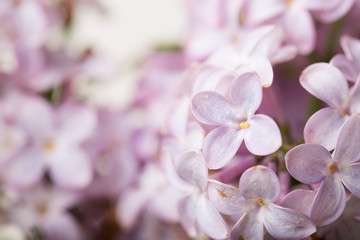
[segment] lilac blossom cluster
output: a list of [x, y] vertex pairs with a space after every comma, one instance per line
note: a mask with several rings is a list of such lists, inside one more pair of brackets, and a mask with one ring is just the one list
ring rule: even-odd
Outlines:
[[[78, 91], [79, 86], [103, 81], [116, 75], [115, 64], [85, 48], [75, 54], [67, 47], [67, 37], [71, 32], [74, 11], [83, 4], [89, 4], [102, 12], [102, 6], [96, 0], [1, 0], [0, 5], [0, 211], [0, 239], [93, 240], [132, 239], [136, 240], [159, 239], [350, 239], [358, 239], [360, 215], [360, 42], [360, 28], [346, 27], [359, 17], [360, 1], [351, 0], [183, 0], [188, 13], [188, 28], [182, 44], [175, 49], [162, 46], [145, 59], [140, 68], [135, 94], [129, 98], [127, 106], [120, 109], [92, 102]], [[340, 42], [341, 49], [328, 42]]]

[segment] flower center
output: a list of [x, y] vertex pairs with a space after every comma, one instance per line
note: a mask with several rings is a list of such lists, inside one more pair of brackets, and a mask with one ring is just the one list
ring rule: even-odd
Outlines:
[[239, 126], [240, 129], [244, 129], [249, 127], [250, 126], [247, 121], [244, 121], [240, 123]]
[[331, 173], [334, 173], [335, 172], [335, 168], [333, 164], [331, 163], [332, 164], [328, 164], [327, 166]]
[[257, 200], [260, 206], [264, 206], [265, 205], [262, 199], [263, 198], [258, 198]]
[[48, 210], [48, 207], [46, 203], [44, 202], [43, 202], [36, 204], [36, 207], [35, 207], [38, 214], [42, 216], [46, 214]]
[[288, 7], [292, 2], [292, 0], [285, 0], [285, 3]]
[[50, 151], [54, 150], [55, 146], [54, 142], [50, 140], [48, 140], [44, 142], [43, 145], [43, 149], [46, 151], [50, 152]]

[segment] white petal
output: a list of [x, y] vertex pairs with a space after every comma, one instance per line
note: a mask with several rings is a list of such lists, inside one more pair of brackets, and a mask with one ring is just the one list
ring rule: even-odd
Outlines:
[[341, 54], [337, 54], [331, 59], [330, 64], [331, 64], [338, 68], [343, 74], [346, 79], [351, 81], [355, 81], [357, 77], [358, 71], [356, 68], [356, 67], [353, 62], [346, 58], [345, 55]]
[[308, 184], [313, 184], [321, 182], [329, 172], [327, 166], [332, 163], [332, 159], [330, 154], [325, 148], [320, 145], [312, 144], [303, 144], [295, 147], [289, 151], [285, 154], [286, 166], [290, 174], [299, 181]]
[[123, 191], [118, 201], [116, 209], [116, 215], [117, 219], [121, 225], [121, 226], [127, 230], [131, 229], [134, 225], [142, 209], [148, 200], [149, 199], [149, 195], [148, 195], [144, 192], [134, 188], [130, 188], [130, 189]]
[[266, 228], [273, 237], [280, 239], [301, 239], [309, 236], [316, 231], [316, 227], [309, 217], [296, 211], [278, 206], [275, 204], [269, 204], [262, 213], [264, 214], [264, 224]]
[[67, 149], [63, 149], [63, 151], [55, 156], [54, 155], [54, 159], [51, 159], [50, 166], [50, 174], [54, 182], [60, 186], [65, 188], [74, 189], [80, 189], [84, 188], [89, 185], [92, 180], [93, 176], [93, 171], [92, 166], [90, 160], [87, 155], [83, 150], [75, 148], [69, 148]]
[[202, 156], [201, 153], [192, 151], [182, 154], [181, 156], [175, 163], [176, 168], [180, 177], [187, 182], [198, 185], [204, 190], [206, 186], [207, 182], [208, 174], [208, 170], [206, 166], [205, 161]]
[[315, 27], [310, 13], [306, 10], [299, 7], [290, 7], [285, 13], [283, 17], [283, 22], [284, 28], [287, 34], [287, 36], [290, 42], [297, 46], [299, 53], [304, 55], [309, 53], [314, 50], [315, 44]]
[[276, 151], [281, 145], [282, 141], [280, 131], [277, 125], [274, 120], [267, 116], [262, 114], [258, 114], [253, 116], [248, 120], [249, 128], [243, 130], [246, 130], [246, 133], [244, 137], [245, 144], [250, 152], [256, 155], [267, 155], [272, 153]]
[[259, 210], [253, 210], [243, 215], [239, 220], [234, 226], [231, 233], [231, 240], [247, 239], [256, 240], [263, 240], [264, 234], [264, 229], [263, 220], [258, 211]]
[[353, 163], [355, 164], [351, 164], [342, 168], [340, 173], [341, 175], [341, 179], [343, 183], [353, 194], [359, 198], [360, 198], [360, 163]]
[[249, 73], [244, 73], [237, 77], [233, 82], [231, 89], [231, 98], [233, 103], [236, 107], [236, 112], [240, 112], [237, 114], [240, 118], [252, 116], [261, 104], [262, 96], [262, 89], [260, 83], [259, 78], [257, 74], [248, 72]]
[[243, 197], [247, 199], [248, 198], [254, 199], [255, 198], [260, 198], [263, 200], [267, 200], [273, 202], [277, 199], [280, 193], [280, 183], [278, 178], [276, 174], [272, 170], [268, 168], [263, 166], [258, 165], [250, 168], [244, 172], [240, 179], [239, 184], [240, 192]]
[[224, 184], [214, 180], [210, 180], [208, 186], [208, 193], [210, 201], [215, 205], [213, 206], [221, 212], [228, 215], [243, 214], [246, 209], [243, 208], [246, 203], [245, 199], [243, 198], [238, 189], [232, 186]]
[[333, 156], [334, 161], [339, 162], [337, 163], [344, 164], [354, 162], [359, 160], [360, 158], [359, 141], [360, 143], [360, 113], [351, 116], [345, 123], [341, 129], [338, 139], [336, 147], [334, 151]]
[[341, 183], [339, 179], [332, 176], [328, 176], [322, 183], [320, 187], [317, 191], [313, 204], [311, 214], [311, 218], [313, 219], [317, 226], [323, 226], [333, 222], [340, 216], [344, 209], [346, 204], [346, 195], [345, 190]]
[[[341, 39], [341, 45], [347, 57], [352, 60], [356, 67], [357, 71], [360, 71], [360, 55], [359, 57], [360, 51], [360, 40], [347, 36], [343, 36]], [[350, 0], [346, 1], [349, 2], [349, 1]]]
[[209, 236], [215, 239], [223, 239], [230, 236], [230, 230], [228, 226], [219, 213], [212, 205], [204, 196], [202, 196], [199, 201], [197, 211], [197, 220], [200, 226], [205, 233]]
[[72, 105], [68, 104], [61, 107], [56, 114], [56, 120], [58, 123], [59, 129], [59, 133], [62, 138], [73, 143], [81, 143], [87, 139], [94, 132], [97, 122], [97, 117], [94, 111], [90, 109], [83, 106], [77, 105]]
[[326, 149], [331, 150], [335, 148], [336, 142], [342, 125], [346, 119], [340, 111], [330, 107], [328, 107], [319, 110], [312, 115], [308, 120], [305, 126], [304, 131], [304, 137], [306, 143], [318, 144], [324, 146]]
[[292, 191], [283, 198], [280, 205], [286, 208], [288, 208], [293, 209], [310, 217], [311, 213], [312, 204], [316, 193], [315, 191], [303, 189], [297, 189]]
[[238, 150], [240, 146], [243, 139], [242, 132], [236, 129], [225, 127], [220, 127], [211, 131], [205, 138], [202, 149], [204, 157], [209, 169], [218, 169], [222, 167], [231, 160]]
[[315, 63], [306, 68], [302, 73], [300, 77], [300, 84], [310, 93], [316, 97], [322, 100], [331, 106], [336, 107], [341, 107], [347, 97], [348, 93], [348, 85], [340, 70], [331, 65], [327, 63]]
[[205, 124], [212, 125], [225, 125], [230, 124], [234, 121], [234, 117], [233, 108], [229, 102], [222, 96], [215, 92], [207, 91], [205, 92], [201, 92], [195, 95], [192, 99], [192, 111], [196, 119], [201, 122]]
[[190, 237], [194, 238], [198, 235], [197, 222], [196, 223], [197, 218], [197, 214], [196, 214], [198, 206], [199, 198], [198, 196], [187, 196], [179, 201], [178, 207], [180, 223], [184, 229], [188, 234]]

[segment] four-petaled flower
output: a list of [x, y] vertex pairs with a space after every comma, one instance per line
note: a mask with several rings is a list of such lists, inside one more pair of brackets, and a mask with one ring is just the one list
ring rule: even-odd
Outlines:
[[281, 146], [281, 137], [279, 129], [274, 120], [267, 116], [261, 114], [253, 115], [261, 103], [262, 95], [262, 89], [257, 74], [253, 73], [244, 73], [235, 79], [232, 85], [230, 92], [232, 103], [230, 103], [221, 95], [216, 92], [209, 91], [197, 93], [192, 100], [192, 110], [196, 119], [205, 124], [221, 126], [211, 131], [205, 138], [202, 149], [204, 157], [210, 169], [217, 169], [223, 167], [236, 153], [243, 140], [246, 146], [250, 152], [256, 155], [267, 155], [276, 151]]
[[233, 187], [216, 181], [211, 181], [208, 190], [210, 200], [219, 211], [225, 214], [232, 215], [242, 215], [234, 226], [231, 235], [231, 239], [246, 239], [259, 240], [263, 239], [264, 233], [264, 225], [268, 232], [274, 237], [278, 239], [297, 239], [304, 238], [314, 233], [316, 229], [314, 224], [308, 217], [303, 214], [287, 208], [282, 207], [274, 203], [277, 199], [280, 193], [280, 185], [279, 180], [275, 173], [267, 167], [261, 166], [255, 166], [245, 171], [240, 179], [239, 186], [239, 190]]
[[356, 163], [360, 158], [359, 141], [360, 143], [360, 114], [355, 114], [345, 123], [340, 132], [336, 147], [332, 156], [323, 146], [314, 144], [306, 144], [300, 145], [290, 150], [285, 157], [287, 169], [292, 176], [301, 182], [308, 184], [312, 184], [321, 183], [312, 204], [311, 213], [311, 217], [319, 227], [330, 223], [336, 220], [344, 210], [346, 202], [346, 193], [342, 183], [356, 196], [360, 199], [360, 163]]

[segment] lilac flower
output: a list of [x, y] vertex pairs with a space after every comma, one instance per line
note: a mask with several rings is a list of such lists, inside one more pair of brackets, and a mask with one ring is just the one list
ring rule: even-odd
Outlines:
[[76, 198], [74, 194], [55, 188], [40, 184], [36, 187], [23, 192], [19, 192], [19, 198], [17, 203], [9, 214], [12, 221], [18, 223], [23, 229], [30, 230], [31, 228], [38, 227], [44, 234], [47, 239], [59, 240], [65, 238], [71, 240], [79, 240], [84, 239], [79, 226], [73, 217], [66, 210], [76, 203]]
[[261, 85], [258, 78], [255, 73], [244, 73], [235, 79], [232, 85], [230, 94], [233, 103], [229, 103], [223, 96], [215, 92], [201, 92], [194, 96], [192, 100], [192, 110], [196, 119], [205, 124], [221, 126], [211, 131], [205, 138], [202, 149], [207, 164], [210, 169], [217, 169], [223, 167], [236, 153], [243, 140], [249, 151], [257, 155], [267, 155], [277, 150], [281, 144], [281, 137], [280, 132], [275, 122], [267, 116], [259, 114], [253, 115], [261, 103], [262, 93]]
[[179, 218], [177, 207], [179, 200], [183, 197], [183, 193], [177, 189], [167, 177], [167, 168], [165, 171], [159, 164], [148, 163], [143, 170], [141, 174], [138, 175], [138, 180], [137, 185], [131, 186], [124, 190], [121, 194], [118, 200], [116, 210], [116, 215], [119, 222], [125, 230], [129, 230], [133, 228], [141, 213], [145, 211], [149, 212], [154, 216], [168, 222], [178, 222]]
[[180, 200], [178, 208], [179, 209], [180, 221], [183, 227], [191, 237], [196, 237], [199, 233], [198, 224], [203, 231], [212, 238], [219, 239], [223, 239], [229, 236], [229, 230], [227, 225], [217, 210], [213, 206], [206, 197], [208, 178], [208, 170], [201, 154], [197, 152], [192, 151], [183, 154], [175, 164], [177, 170], [179, 175], [187, 184], [187, 193], [185, 197]]
[[41, 99], [33, 97], [21, 97], [14, 106], [17, 112], [17, 120], [24, 129], [29, 137], [28, 142], [24, 147], [7, 165], [7, 170], [3, 172], [5, 180], [10, 184], [19, 187], [26, 187], [35, 183], [43, 176], [44, 173], [48, 168], [53, 181], [57, 184], [63, 187], [78, 189], [87, 186], [90, 182], [92, 178], [92, 167], [89, 159], [86, 153], [80, 146], [92, 133], [96, 124], [96, 116], [94, 112], [88, 108], [77, 104], [65, 104], [54, 113], [49, 105]]
[[329, 106], [320, 110], [313, 114], [307, 122], [304, 129], [304, 137], [306, 143], [312, 143], [322, 145], [329, 150], [332, 150], [335, 146], [338, 134], [342, 125], [348, 117], [355, 113], [360, 112], [360, 91], [360, 81], [357, 82], [349, 94], [349, 88], [347, 82], [339, 69], [327, 63], [316, 63], [306, 68], [303, 72], [300, 78], [301, 85], [309, 92], [316, 97], [326, 102]]
[[355, 196], [360, 197], [360, 181], [359, 174], [360, 164], [356, 162], [360, 159], [360, 152], [358, 146], [360, 139], [360, 114], [354, 114], [344, 125], [341, 130], [338, 139], [336, 147], [332, 156], [323, 146], [312, 144], [305, 144], [297, 146], [288, 152], [285, 157], [287, 168], [291, 175], [301, 182], [308, 184], [312, 184], [321, 183], [320, 187], [317, 191], [311, 210], [311, 217], [317, 225], [322, 226], [330, 223], [337, 219], [341, 214], [345, 207], [346, 196], [345, 189], [342, 184], [344, 184]]
[[274, 203], [280, 194], [280, 183], [275, 173], [267, 167], [261, 166], [255, 166], [244, 172], [240, 179], [239, 186], [239, 190], [231, 186], [220, 183], [212, 180], [209, 185], [209, 197], [211, 201], [220, 212], [230, 215], [240, 215], [241, 217], [234, 226], [231, 235], [231, 239], [263, 239], [264, 231], [264, 226], [273, 237], [280, 239], [298, 239], [306, 237], [315, 232], [315, 226], [308, 217], [291, 209], [284, 208]]
[[331, 59], [330, 63], [339, 69], [343, 74], [345, 78], [353, 82], [355, 82], [358, 77], [360, 73], [360, 40], [347, 36], [342, 36], [341, 40], [340, 41], [343, 51], [344, 49], [345, 54], [339, 54], [335, 56]]

